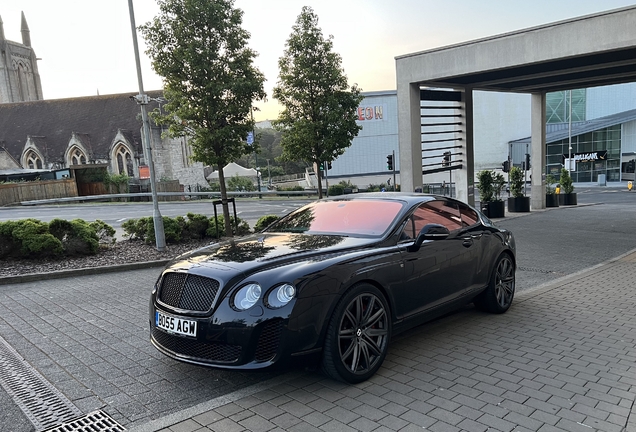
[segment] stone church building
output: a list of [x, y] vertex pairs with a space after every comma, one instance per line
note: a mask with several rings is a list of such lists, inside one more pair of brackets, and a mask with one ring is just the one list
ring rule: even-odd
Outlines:
[[[86, 168], [97, 165], [106, 166], [111, 174], [125, 174], [136, 180], [148, 178], [144, 169], [147, 159], [142, 139], [142, 126], [140, 108], [132, 97], [137, 93], [85, 97], [51, 100], [43, 100], [36, 56], [32, 48], [26, 19], [22, 13], [22, 43], [6, 40], [1, 19], [0, 28], [0, 170]], [[162, 138], [162, 126], [151, 124], [151, 142], [156, 179], [178, 180], [184, 186], [207, 185], [202, 164], [191, 160], [191, 149], [186, 138]], [[152, 100], [147, 107], [149, 111], [159, 107], [161, 91], [147, 92]]]
[[21, 29], [22, 39], [22, 43], [10, 41], [5, 39], [3, 22], [0, 16], [0, 103], [6, 103], [39, 100], [43, 98], [41, 85], [37, 65], [37, 59], [34, 51], [31, 46], [30, 32], [23, 12], [22, 14]]

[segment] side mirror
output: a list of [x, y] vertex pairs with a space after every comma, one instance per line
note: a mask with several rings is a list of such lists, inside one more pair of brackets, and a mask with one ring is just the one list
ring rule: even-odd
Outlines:
[[427, 240], [441, 240], [447, 238], [451, 232], [446, 227], [440, 224], [426, 224], [421, 230], [414, 244], [407, 249], [410, 252], [414, 252], [420, 249], [423, 242]]

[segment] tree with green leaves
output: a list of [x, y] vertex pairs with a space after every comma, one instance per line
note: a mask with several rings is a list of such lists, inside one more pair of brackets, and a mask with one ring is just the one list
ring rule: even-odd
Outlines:
[[[356, 110], [363, 98], [358, 87], [354, 84], [350, 89], [342, 66], [340, 55], [332, 51], [333, 45], [333, 35], [325, 39], [318, 25], [318, 17], [310, 7], [305, 6], [298, 17], [287, 42], [283, 56], [279, 60], [279, 78], [272, 95], [283, 105], [283, 110], [274, 124], [275, 128], [284, 132], [281, 143], [283, 149], [282, 160], [302, 160], [316, 166], [332, 161], [345, 152], [361, 128], [356, 122]], [[318, 168], [317, 173], [319, 198], [322, 198], [322, 173]]]
[[163, 78], [165, 96], [167, 100], [162, 113], [155, 113], [154, 120], [169, 125], [168, 134], [172, 136], [189, 136], [194, 160], [218, 168], [226, 235], [232, 235], [223, 168], [226, 164], [255, 149], [246, 144], [247, 134], [253, 130], [254, 123], [251, 116], [252, 102], [266, 97], [263, 87], [264, 76], [253, 64], [256, 53], [248, 47], [249, 33], [241, 27], [243, 12], [239, 9], [234, 8], [234, 0], [158, 0], [160, 12], [153, 20], [140, 27], [148, 45], [147, 54], [151, 57], [153, 69]]

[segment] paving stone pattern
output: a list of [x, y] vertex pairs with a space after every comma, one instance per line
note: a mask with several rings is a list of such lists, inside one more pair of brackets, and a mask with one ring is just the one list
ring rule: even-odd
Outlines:
[[242, 388], [271, 377], [271, 373], [233, 373], [188, 365], [168, 359], [149, 343], [148, 310], [150, 291], [161, 269], [154, 269], [0, 286], [0, 335], [50, 382], [85, 414], [101, 408], [118, 422], [128, 428]]
[[385, 364], [376, 376], [360, 385], [348, 386], [310, 374], [218, 407], [162, 429], [173, 432], [289, 431], [293, 432], [370, 431], [518, 431], [582, 431], [635, 432], [636, 425], [636, 253], [622, 259], [536, 291], [521, 294], [509, 312], [503, 315], [487, 315], [468, 307], [458, 313], [413, 330], [393, 341]]

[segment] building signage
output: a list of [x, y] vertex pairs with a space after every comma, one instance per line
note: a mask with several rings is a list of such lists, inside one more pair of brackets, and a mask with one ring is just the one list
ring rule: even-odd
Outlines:
[[358, 107], [357, 112], [357, 120], [366, 122], [373, 121], [380, 121], [384, 120], [384, 114], [386, 111], [387, 104], [381, 104], [377, 105], [363, 105]]
[[[607, 150], [602, 150], [602, 151], [582, 153], [576, 153], [572, 154], [572, 160], [575, 162], [584, 162], [601, 161], [607, 159]], [[568, 155], [563, 153], [563, 161], [568, 160]]]
[[139, 178], [142, 179], [149, 179], [150, 177], [150, 175], [149, 166], [143, 165], [141, 166], [139, 166]]

